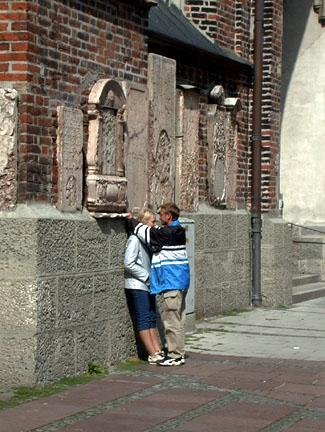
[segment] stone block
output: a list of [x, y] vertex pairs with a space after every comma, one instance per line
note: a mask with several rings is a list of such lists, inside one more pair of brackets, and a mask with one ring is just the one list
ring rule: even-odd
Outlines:
[[205, 248], [205, 220], [204, 215], [188, 214], [187, 214], [183, 217], [188, 217], [194, 221], [195, 237], [195, 252], [197, 253], [204, 250]]
[[78, 372], [75, 365], [76, 363], [76, 354], [74, 330], [65, 329], [57, 332], [47, 333], [38, 335], [37, 342], [37, 348], [35, 360], [36, 361], [35, 372], [35, 384], [40, 386], [57, 381], [66, 377], [76, 375]]
[[0, 222], [0, 240], [1, 244], [0, 253], [0, 274], [4, 277], [10, 278], [13, 277], [26, 277], [33, 276], [35, 273], [36, 256], [35, 258], [36, 249], [35, 222], [31, 220], [3, 219]]
[[6, 332], [9, 334], [12, 332], [34, 332], [36, 328], [37, 316], [37, 300], [36, 287], [33, 279], [17, 280], [19, 281], [2, 279], [0, 282], [0, 333]]
[[75, 226], [73, 222], [64, 220], [52, 219], [39, 219], [37, 223], [37, 274], [46, 276], [50, 274], [67, 273], [76, 270], [76, 247]]
[[108, 325], [108, 321], [100, 321], [102, 322], [97, 322], [88, 326], [76, 329], [75, 343], [76, 349], [76, 371], [78, 374], [87, 372], [88, 368], [88, 363], [92, 362], [97, 364], [103, 366], [108, 364], [108, 355], [110, 343]]
[[122, 267], [124, 266], [124, 262], [125, 248], [127, 237], [125, 229], [125, 225], [124, 220], [111, 220], [110, 223], [109, 239], [110, 241], [110, 259], [109, 264], [110, 268]]
[[66, 327], [70, 328], [91, 323], [94, 318], [94, 307], [93, 294], [94, 290], [93, 283], [93, 276], [80, 275], [76, 276], [58, 277], [58, 289], [57, 322], [58, 328]]
[[236, 308], [239, 309], [245, 308], [250, 306], [251, 302], [251, 290], [252, 288], [250, 280], [244, 279], [237, 281], [236, 298]]
[[22, 386], [32, 386], [35, 384], [34, 380], [35, 358], [35, 338], [33, 334], [29, 334], [25, 332], [14, 332], [16, 333], [0, 334], [0, 344], [1, 348], [0, 365], [0, 391], [4, 391]]
[[274, 300], [275, 295], [276, 291], [276, 283], [273, 277], [272, 278], [268, 278], [262, 277], [261, 287], [262, 295], [263, 305], [267, 307], [270, 306], [274, 306], [275, 303]]
[[242, 214], [237, 214], [236, 235], [236, 244], [238, 248], [246, 248], [250, 241], [250, 222], [249, 215], [246, 213]]
[[308, 240], [304, 239], [302, 243], [297, 243], [297, 247], [299, 258], [299, 259], [306, 260], [313, 260], [317, 259], [322, 260], [323, 258], [323, 245], [319, 243], [319, 239], [316, 240], [315, 238], [309, 238]]
[[109, 268], [110, 244], [110, 226], [108, 220], [93, 220], [93, 222], [87, 223], [76, 223], [76, 249], [77, 271], [104, 271]]
[[232, 262], [231, 255], [232, 255], [230, 251], [217, 251], [213, 253], [213, 262], [211, 267], [209, 271], [211, 271], [214, 273], [214, 277], [215, 283], [219, 283], [228, 281], [229, 279], [229, 274], [232, 270]]
[[222, 308], [221, 289], [220, 290], [221, 284], [214, 283], [214, 284], [207, 287], [206, 294], [206, 302], [204, 306], [204, 316], [207, 317], [215, 316], [221, 312]]
[[121, 271], [113, 271], [94, 276], [94, 308], [96, 320], [118, 319], [121, 311], [126, 309], [126, 302], [124, 286], [124, 271], [120, 270]]
[[222, 248], [235, 248], [236, 246], [236, 235], [233, 234], [236, 233], [236, 218], [237, 220], [236, 214], [230, 214], [230, 212], [225, 212], [222, 216], [222, 242], [221, 244]]
[[299, 260], [298, 263], [298, 273], [306, 273], [317, 274], [321, 273], [322, 268], [322, 264], [320, 260], [315, 260], [309, 259], [307, 260]]
[[275, 269], [275, 264], [276, 262], [274, 254], [274, 248], [270, 247], [264, 247], [263, 249], [262, 247], [261, 267], [262, 275], [264, 275], [264, 277], [269, 277], [274, 273]]
[[38, 279], [37, 282], [37, 332], [40, 334], [54, 331], [56, 327], [56, 320], [58, 292], [58, 280], [55, 278], [46, 278], [44, 279]]
[[224, 283], [219, 286], [221, 298], [221, 311], [224, 312], [232, 310], [236, 308], [236, 288], [237, 284]]
[[274, 244], [274, 224], [272, 224], [270, 219], [265, 217], [262, 221], [262, 247], [267, 246], [273, 246]]
[[205, 238], [204, 245], [206, 249], [219, 249], [223, 247], [223, 219], [221, 215], [205, 215], [204, 220]]
[[274, 240], [274, 245], [282, 246], [284, 243], [284, 229], [285, 225], [282, 220], [283, 219], [279, 220], [274, 219], [276, 220], [272, 220], [272, 222], [274, 226], [273, 230]]
[[119, 362], [119, 361], [128, 359], [135, 352], [134, 339], [134, 332], [132, 326], [125, 326], [125, 322], [122, 318], [122, 320], [110, 320], [108, 325], [109, 337], [110, 342], [109, 349], [108, 357], [110, 365], [113, 365]]

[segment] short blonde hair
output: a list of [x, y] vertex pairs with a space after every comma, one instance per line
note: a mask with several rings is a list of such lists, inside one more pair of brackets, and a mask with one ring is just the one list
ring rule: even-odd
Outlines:
[[155, 213], [151, 210], [146, 208], [142, 208], [144, 209], [141, 209], [137, 217], [137, 220], [143, 224], [147, 224], [150, 220], [152, 216], [155, 216]]

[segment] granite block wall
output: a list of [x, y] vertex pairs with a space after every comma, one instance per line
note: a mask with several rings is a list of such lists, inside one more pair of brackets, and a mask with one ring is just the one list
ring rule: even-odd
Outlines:
[[0, 367], [0, 377], [1, 389], [24, 385], [41, 385], [67, 377], [87, 372], [89, 360], [101, 365], [113, 364], [137, 353], [133, 327], [124, 292], [124, 276], [123, 261], [126, 236], [123, 219], [94, 220], [87, 212], [73, 215], [60, 213], [50, 205], [19, 205], [15, 212], [4, 212], [0, 214], [1, 239], [6, 248], [2, 248], [0, 290], [0, 342], [1, 346]]
[[263, 219], [262, 236], [261, 281], [262, 279], [262, 300], [264, 306], [275, 306], [288, 305], [292, 304], [292, 287], [293, 265], [293, 254], [292, 233], [290, 228], [286, 222], [281, 218], [273, 218], [265, 216]]
[[250, 305], [250, 292], [251, 288], [250, 273], [250, 243], [249, 239], [250, 219], [249, 215], [245, 210], [233, 211], [224, 211], [201, 207], [196, 214], [187, 214], [186, 217], [195, 221], [195, 312], [197, 318], [212, 316], [227, 311], [246, 307]]

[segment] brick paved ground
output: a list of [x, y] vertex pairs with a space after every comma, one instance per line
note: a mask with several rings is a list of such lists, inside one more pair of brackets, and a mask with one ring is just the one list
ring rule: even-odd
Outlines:
[[[236, 355], [225, 355], [207, 354], [211, 343], [211, 331], [204, 345], [197, 332], [189, 343], [202, 352], [189, 352], [185, 366], [169, 368], [145, 365], [132, 372], [112, 373], [105, 379], [68, 390], [59, 394], [0, 411], [0, 432], [47, 431], [93, 432], [138, 431], [157, 432], [167, 431], [194, 432], [251, 432], [255, 431], [272, 432], [308, 432], [325, 431], [325, 361], [300, 359], [296, 357], [297, 350], [292, 350], [291, 358], [275, 358], [276, 352], [268, 353], [267, 340], [263, 339], [267, 333], [273, 342], [270, 346], [274, 347], [274, 338], [278, 337], [278, 353], [289, 353], [299, 332], [305, 332], [312, 328], [314, 337], [313, 351], [315, 358], [321, 358], [325, 351], [323, 328], [323, 310], [316, 305], [323, 305], [321, 301], [312, 303], [308, 302], [301, 306], [299, 324], [288, 323], [288, 310], [283, 311], [282, 317], [277, 311], [277, 319], [268, 321], [274, 326], [258, 336], [257, 323], [255, 319], [254, 330], [256, 349], [261, 350], [261, 340], [264, 345], [260, 357], [238, 356], [239, 347], [242, 342], [238, 329], [240, 317], [236, 318], [236, 330], [228, 334], [229, 351], [236, 351]], [[272, 314], [267, 310], [260, 310], [256, 316], [261, 316], [261, 329]], [[252, 316], [249, 312], [244, 321], [249, 325], [249, 320]], [[231, 342], [230, 337], [237, 338], [237, 347]], [[209, 321], [209, 328], [220, 319]], [[214, 343], [221, 336], [215, 333]], [[298, 308], [292, 308], [292, 313], [297, 314]], [[232, 316], [229, 320], [231, 326], [234, 321]], [[301, 334], [301, 343], [305, 340]]]
[[309, 432], [325, 430], [325, 363], [321, 362], [224, 356], [190, 353], [185, 366], [166, 368], [146, 365], [131, 373], [113, 374], [102, 380], [69, 390], [57, 395], [24, 404], [18, 407], [8, 409], [0, 412], [0, 428], [1, 432], [43, 431], [110, 431], [144, 431], [153, 432], [174, 430], [179, 432], [208, 431], [236, 432], [240, 430], [247, 432], [260, 431], [284, 431]]

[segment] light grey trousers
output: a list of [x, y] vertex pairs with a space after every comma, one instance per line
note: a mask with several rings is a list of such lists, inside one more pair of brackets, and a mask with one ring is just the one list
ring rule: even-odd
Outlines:
[[162, 317], [164, 326], [168, 352], [168, 356], [175, 358], [183, 357], [185, 353], [184, 347], [185, 345], [185, 322], [186, 318], [185, 305], [185, 301], [187, 290], [171, 290], [163, 293], [164, 302], [163, 303], [163, 312]]

